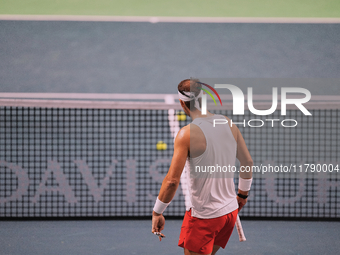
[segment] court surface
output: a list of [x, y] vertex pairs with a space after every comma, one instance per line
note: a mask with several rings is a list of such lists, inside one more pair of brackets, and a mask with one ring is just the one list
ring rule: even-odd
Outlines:
[[[312, 82], [303, 86], [311, 90], [313, 95], [340, 95], [340, 86], [330, 82], [327, 86], [314, 81], [319, 78], [339, 78], [340, 62], [340, 24], [204, 24], [158, 23], [94, 22], [0, 21], [0, 84], [1, 92], [54, 92], [105, 93], [175, 93], [176, 84], [181, 80], [189, 77], [258, 78], [311, 78]], [[182, 249], [177, 247], [181, 220], [167, 220], [164, 232], [166, 237], [161, 243], [151, 232], [151, 220], [113, 220], [57, 221], [0, 221], [0, 237], [1, 254], [157, 254], [183, 254]], [[143, 5], [138, 1], [81, 1], [58, 1], [52, 4], [45, 1], [7, 1], [1, 0], [0, 14], [97, 15], [139, 16], [254, 17], [340, 17], [339, 1], [282, 1], [271, 4], [267, 1], [223, 1], [211, 1], [212, 5], [205, 5], [206, 1], [173, 1], [171, 5], [166, 2], [145, 1]], [[240, 244], [235, 230], [226, 249], [217, 254], [337, 254], [340, 249], [338, 238], [340, 233], [340, 222], [299, 221], [256, 221], [242, 220], [247, 241]], [[269, 94], [264, 86], [257, 84], [255, 94]]]
[[[166, 220], [164, 233], [167, 237], [161, 242], [151, 232], [151, 220], [112, 220], [106, 221], [97, 220], [91, 221], [18, 221], [0, 222], [1, 246], [1, 255], [18, 255], [25, 254], [29, 255], [42, 254], [58, 255], [63, 254], [81, 255], [132, 254], [159, 254], [168, 255], [183, 254], [182, 248], [177, 247], [177, 243], [182, 220]], [[240, 243], [235, 229], [225, 250], [220, 250], [217, 254], [232, 254], [257, 255], [272, 254], [281, 255], [293, 254], [298, 255], [337, 254], [340, 249], [338, 239], [340, 232], [340, 222], [321, 222], [275, 221], [249, 221], [242, 221], [247, 241]]]
[[[0, 76], [1, 92], [50, 92], [107, 93], [176, 93], [176, 87], [180, 80], [192, 77], [205, 78], [310, 78], [311, 82], [299, 86], [309, 89], [313, 95], [340, 95], [340, 87], [333, 83], [313, 82], [313, 79], [339, 78], [340, 62], [340, 24], [194, 24], [176, 23], [92, 22], [22, 21], [0, 21], [0, 47], [2, 58], [7, 61], [0, 61]], [[270, 94], [272, 89], [260, 83], [253, 83], [253, 81], [247, 84], [236, 84], [246, 92], [246, 87], [254, 87], [254, 94]]]

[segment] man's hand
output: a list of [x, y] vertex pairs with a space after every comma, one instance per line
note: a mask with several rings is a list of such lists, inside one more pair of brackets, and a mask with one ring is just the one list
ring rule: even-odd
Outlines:
[[[245, 199], [242, 198], [238, 196], [236, 197], [238, 202], [239, 207], [239, 211], [241, 210], [243, 206], [247, 203], [247, 198]], [[248, 191], [243, 191], [239, 189], [238, 188], [238, 193], [243, 195], [248, 196]]]
[[239, 198], [241, 197], [237, 196], [238, 206], [239, 204], [239, 210], [238, 208], [239, 212], [246, 203], [247, 203], [247, 199]]
[[[165, 223], [165, 219], [163, 215], [161, 214], [159, 214], [153, 211], [152, 220], [152, 233], [159, 232], [161, 232], [164, 228]], [[163, 238], [159, 237], [160, 241]]]

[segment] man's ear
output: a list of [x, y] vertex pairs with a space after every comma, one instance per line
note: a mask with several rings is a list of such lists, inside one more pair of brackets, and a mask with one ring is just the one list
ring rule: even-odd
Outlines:
[[186, 107], [185, 103], [183, 102], [185, 101], [179, 100], [182, 107], [182, 108]]
[[181, 107], [182, 107], [185, 112], [186, 109], [189, 113], [190, 111], [186, 105], [184, 101], [180, 100]]

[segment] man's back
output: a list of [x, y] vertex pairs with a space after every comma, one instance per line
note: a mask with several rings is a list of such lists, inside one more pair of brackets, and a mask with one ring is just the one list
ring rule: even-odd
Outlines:
[[190, 179], [188, 186], [191, 203], [186, 210], [192, 209], [192, 216], [200, 218], [215, 218], [226, 214], [238, 208], [235, 191], [232, 168], [235, 164], [237, 149], [237, 144], [233, 133], [228, 125], [221, 125], [213, 126], [213, 120], [224, 118], [222, 115], [213, 115], [208, 117], [196, 118], [190, 125], [190, 155], [186, 164], [188, 179]]
[[[189, 182], [188, 189], [192, 203], [187, 209], [183, 221], [178, 245], [184, 248], [184, 254], [215, 254], [220, 247], [224, 249], [233, 230], [239, 209], [243, 207], [246, 203], [252, 179], [251, 173], [240, 172], [238, 195], [236, 198], [233, 180], [230, 173], [224, 173], [225, 167], [234, 166], [236, 158], [240, 161], [240, 166], [252, 167], [252, 160], [241, 133], [236, 126], [231, 127], [224, 125], [217, 128], [213, 127], [213, 114], [209, 113], [202, 115], [200, 102], [202, 95], [202, 83], [197, 80], [185, 79], [178, 86], [179, 101], [184, 112], [193, 119], [193, 123], [182, 128], [177, 134], [174, 145], [174, 152], [169, 170], [164, 179], [152, 213], [152, 232], [162, 236], [161, 232], [164, 228], [165, 220], [162, 214], [173, 198], [179, 185], [183, 169], [191, 161], [187, 158], [193, 159], [192, 170], [199, 170], [195, 166], [210, 166], [209, 172], [203, 169], [203, 179], [194, 175], [191, 179], [190, 170], [187, 171]], [[214, 173], [221, 166], [222, 176], [209, 176], [212, 170], [215, 166]], [[190, 212], [197, 213], [195, 218]], [[216, 117], [225, 118], [221, 115]]]

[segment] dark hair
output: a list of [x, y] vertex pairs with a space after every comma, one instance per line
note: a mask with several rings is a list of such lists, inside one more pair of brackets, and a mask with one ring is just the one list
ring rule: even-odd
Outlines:
[[[196, 97], [197, 96], [200, 94], [202, 85], [200, 83], [198, 79], [194, 79], [192, 78], [190, 79], [186, 79], [180, 82], [178, 86], [178, 91], [181, 92], [185, 91], [186, 92], [194, 92]], [[195, 100], [191, 100], [191, 101], [184, 102], [187, 107], [192, 111], [196, 109], [195, 104]], [[200, 107], [201, 107], [201, 99], [198, 99]]]

